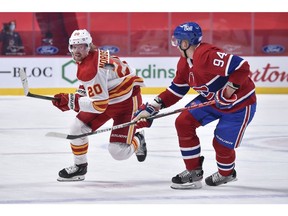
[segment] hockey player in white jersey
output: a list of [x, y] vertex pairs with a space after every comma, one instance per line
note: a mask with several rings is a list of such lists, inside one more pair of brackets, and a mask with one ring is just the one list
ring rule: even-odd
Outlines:
[[[69, 40], [69, 50], [74, 60], [77, 64], [77, 77], [80, 83], [80, 86], [75, 94], [58, 93], [54, 97], [60, 99], [52, 102], [54, 106], [63, 111], [73, 110], [79, 112], [70, 128], [70, 134], [78, 135], [96, 130], [109, 120], [113, 118], [113, 125], [117, 125], [131, 121], [134, 112], [138, 109], [142, 102], [140, 87], [144, 86], [143, 79], [134, 75], [132, 70], [126, 62], [121, 60], [116, 56], [111, 56], [109, 51], [99, 50], [92, 42], [92, 38], [90, 34], [86, 29], [75, 30], [72, 34]], [[112, 157], [117, 160], [125, 160], [135, 153], [139, 162], [145, 161], [147, 152], [144, 134], [140, 132], [135, 133], [136, 129], [134, 125], [112, 131], [110, 135], [110, 141], [108, 149]], [[58, 181], [77, 181], [84, 180], [87, 172], [87, 167], [88, 137], [71, 140], [70, 144], [74, 157], [74, 164], [70, 167], [62, 169], [59, 173]]]

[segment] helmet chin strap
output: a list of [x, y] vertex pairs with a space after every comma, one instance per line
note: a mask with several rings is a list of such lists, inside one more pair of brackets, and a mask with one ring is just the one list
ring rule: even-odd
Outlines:
[[189, 58], [186, 51], [190, 48], [191, 45], [189, 43], [189, 45], [186, 49], [182, 49], [182, 47], [180, 45], [179, 47], [184, 53], [185, 57], [188, 58]]

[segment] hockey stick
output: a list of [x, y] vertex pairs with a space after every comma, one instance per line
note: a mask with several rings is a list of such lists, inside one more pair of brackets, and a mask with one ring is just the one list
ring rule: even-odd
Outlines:
[[42, 99], [49, 100], [59, 100], [59, 99], [52, 97], [46, 96], [30, 93], [28, 85], [28, 81], [27, 76], [24, 70], [22, 69], [21, 68], [19, 72], [22, 84], [23, 85], [24, 93], [26, 96], [31, 97]]
[[[133, 121], [129, 122], [113, 126], [114, 127], [101, 129], [95, 131], [77, 135], [71, 135], [62, 133], [54, 132], [50, 132], [45, 135], [49, 137], [54, 137], [68, 139], [74, 139], [97, 134], [101, 133], [118, 129], [126, 127], [137, 123], [137, 121]], [[148, 120], [150, 119], [151, 120], [164, 117], [170, 115], [188, 110], [194, 109], [198, 108], [215, 104], [215, 101], [213, 100], [211, 101], [209, 101], [198, 104], [195, 104], [187, 107], [176, 109], [176, 110], [164, 113], [161, 113], [157, 115], [152, 116], [147, 118]]]

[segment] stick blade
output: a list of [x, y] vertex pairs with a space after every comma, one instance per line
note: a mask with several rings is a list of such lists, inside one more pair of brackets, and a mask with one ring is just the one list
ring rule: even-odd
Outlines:
[[49, 132], [44, 136], [50, 137], [54, 137], [58, 138], [67, 139], [68, 135], [67, 137], [67, 134], [60, 133], [56, 132]]
[[19, 73], [22, 84], [23, 85], [24, 93], [26, 96], [29, 94], [29, 90], [27, 77], [25, 71], [22, 69], [20, 69]]

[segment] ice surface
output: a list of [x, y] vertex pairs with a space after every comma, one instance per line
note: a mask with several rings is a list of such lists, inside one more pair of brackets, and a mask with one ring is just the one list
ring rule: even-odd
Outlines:
[[[286, 204], [280, 207], [287, 206], [288, 202], [288, 95], [258, 95], [258, 101], [257, 110], [254, 119], [247, 129], [241, 147], [237, 149], [236, 169], [238, 176], [238, 181], [217, 187], [208, 187], [203, 181], [203, 188], [196, 190], [174, 190], [170, 188], [171, 178], [185, 169], [178, 146], [176, 131], [174, 127], [174, 120], [178, 114], [169, 116], [155, 120], [152, 127], [145, 130], [148, 154], [145, 162], [139, 163], [134, 155], [126, 161], [116, 161], [112, 158], [107, 150], [110, 131], [90, 136], [90, 143], [88, 157], [89, 166], [85, 181], [79, 182], [57, 182], [58, 170], [73, 164], [73, 158], [68, 140], [56, 138], [46, 137], [45, 134], [52, 131], [66, 133], [75, 115], [73, 111], [63, 113], [52, 105], [50, 101], [22, 96], [0, 96], [0, 163], [1, 167], [0, 194], [0, 204], [162, 204]], [[198, 132], [202, 147], [202, 153], [205, 157], [204, 166], [204, 178], [213, 173], [217, 170], [212, 144], [213, 132], [216, 122], [204, 127], [198, 128]], [[165, 112], [181, 108], [196, 95], [188, 95], [174, 106], [160, 112]], [[143, 95], [143, 102], [150, 102], [156, 95]], [[111, 127], [112, 122], [108, 121], [103, 127]], [[201, 205], [202, 209], [206, 207]]]

